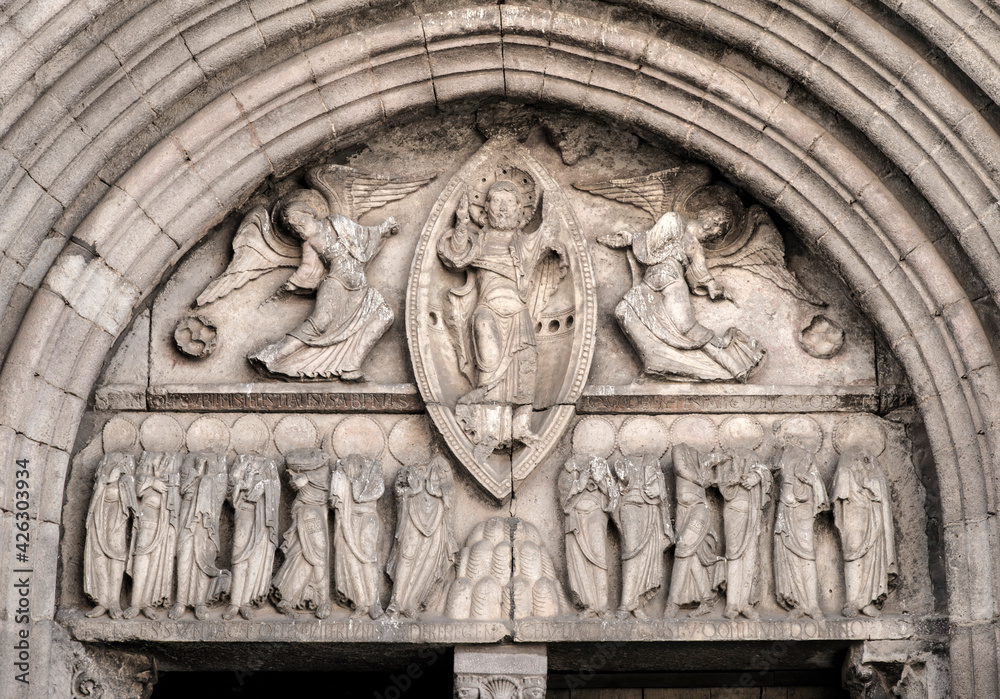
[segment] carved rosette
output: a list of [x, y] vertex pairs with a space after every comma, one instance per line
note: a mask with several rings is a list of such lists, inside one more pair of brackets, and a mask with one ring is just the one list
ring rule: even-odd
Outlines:
[[[407, 289], [407, 337], [417, 383], [429, 413], [457, 460], [495, 497], [502, 500], [546, 458], [569, 425], [589, 372], [595, 337], [596, 313], [595, 283], [586, 241], [558, 183], [525, 148], [507, 135], [493, 137], [453, 177], [436, 202], [418, 242]], [[452, 233], [464, 196], [469, 196], [474, 220], [483, 208], [488, 184], [503, 179], [512, 179], [529, 194], [520, 201], [528, 211], [518, 232], [530, 247], [533, 238], [547, 235], [559, 252], [560, 279], [554, 281], [544, 258], [532, 273], [513, 250], [518, 243], [510, 243], [515, 278], [523, 272], [526, 279], [517, 282], [522, 300], [530, 312], [538, 363], [532, 397], [531, 429], [536, 437], [527, 444], [516, 440], [517, 414], [514, 418], [514, 441], [492, 452], [473, 442], [467, 420], [456, 415], [469, 405], [459, 405], [478, 386], [461, 364], [474, 363], [475, 348], [464, 348], [455, 340], [456, 328], [463, 332], [472, 320], [449, 311], [449, 295], [465, 287], [476, 294], [474, 275], [483, 273], [476, 260], [463, 271], [447, 268], [437, 254], [443, 240]], [[495, 415], [487, 415], [481, 422], [493, 420], [510, 432], [500, 408]], [[538, 301], [538, 288], [550, 274], [543, 303]]]

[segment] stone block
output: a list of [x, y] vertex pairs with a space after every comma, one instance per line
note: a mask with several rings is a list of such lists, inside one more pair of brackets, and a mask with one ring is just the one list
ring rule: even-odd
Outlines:
[[200, 153], [211, 148], [231, 130], [240, 128], [245, 122], [239, 104], [233, 96], [227, 93], [220, 96], [198, 111], [196, 115], [178, 126], [171, 134], [172, 140], [193, 160]]
[[336, 136], [334, 125], [330, 117], [325, 112], [315, 118], [299, 126], [283, 132], [274, 140], [264, 143], [263, 147], [272, 165], [277, 176], [284, 176], [311, 160], [311, 154], [331, 142]]
[[202, 51], [195, 54], [195, 59], [206, 75], [211, 76], [240, 61], [249, 59], [263, 51], [265, 47], [264, 39], [256, 25], [230, 35]]
[[262, 19], [258, 17], [258, 28], [266, 45], [271, 46], [286, 40], [290, 37], [298, 36], [316, 27], [316, 21], [309, 7], [296, 7]]
[[255, 22], [254, 17], [246, 3], [231, 3], [231, 4], [204, 16], [180, 33], [193, 54], [197, 55], [225, 41], [233, 35], [247, 29], [255, 28]]
[[[63, 204], [68, 205], [72, 200], [75, 191], [68, 191], [69, 187], [62, 181], [74, 160], [91, 146], [93, 138], [81, 130], [75, 122], [66, 119], [58, 137], [52, 144], [38, 153], [38, 157], [28, 169], [33, 179], [43, 187], [54, 192], [59, 192]], [[98, 167], [92, 167], [91, 176], [107, 156], [97, 153]]]
[[44, 461], [36, 465], [43, 467], [35, 470], [34, 477], [40, 481], [38, 495], [39, 499], [38, 520], [59, 526], [62, 521], [62, 512], [67, 472], [69, 467], [69, 454], [65, 451], [49, 447], [45, 451]]
[[329, 83], [339, 79], [342, 75], [354, 73], [367, 57], [365, 37], [361, 32], [345, 35], [305, 51], [304, 54], [309, 64], [316, 82], [321, 88]]
[[319, 93], [310, 82], [294, 88], [284, 95], [284, 99], [272, 101], [248, 114], [248, 118], [257, 137], [262, 144], [266, 144], [281, 136], [286, 132], [325, 114], [327, 109]]
[[0, 249], [6, 250], [15, 244], [25, 221], [29, 219], [38, 204], [47, 196], [43, 189], [25, 173], [21, 176], [8, 183], [9, 194], [5, 198], [4, 204], [5, 214], [0, 221]]
[[145, 249], [144, 254], [136, 259], [123, 272], [125, 279], [144, 293], [155, 286], [176, 259], [179, 249], [177, 243], [164, 233], [153, 238], [149, 246]]
[[152, 87], [144, 95], [144, 99], [151, 109], [159, 116], [164, 115], [198, 87], [206, 83], [207, 79], [202, 69], [194, 59], [190, 58]]
[[[255, 147], [241, 160], [231, 165], [221, 172], [219, 177], [211, 182], [210, 186], [217, 199], [229, 206], [236, 202], [244, 199], [260, 185], [258, 184], [273, 172], [271, 164], [267, 157], [265, 152]], [[256, 143], [256, 138], [251, 139]]]

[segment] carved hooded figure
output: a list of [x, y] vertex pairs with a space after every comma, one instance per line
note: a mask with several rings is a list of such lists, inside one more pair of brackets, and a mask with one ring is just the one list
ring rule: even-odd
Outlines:
[[763, 511], [770, 505], [769, 495], [773, 481], [770, 471], [761, 461], [754, 451], [746, 448], [734, 448], [727, 454], [730, 458], [719, 466], [718, 485], [724, 501], [723, 516], [726, 550], [726, 608], [724, 613], [727, 618], [734, 618], [740, 614], [750, 619], [760, 618], [754, 607], [760, 600], [760, 539], [764, 525]]
[[665, 480], [657, 457], [648, 454], [626, 456], [615, 463], [615, 473], [620, 495], [613, 517], [621, 537], [622, 577], [622, 593], [618, 616], [624, 618], [631, 614], [640, 619], [647, 617], [640, 607], [662, 586], [664, 577], [664, 552], [673, 540], [673, 530], [667, 508]]
[[129, 454], [112, 453], [104, 456], [98, 466], [95, 476], [94, 489], [87, 517], [84, 557], [84, 592], [95, 604], [94, 609], [87, 613], [87, 617], [97, 617], [107, 612], [114, 619], [122, 618], [121, 589], [128, 555], [127, 542], [129, 518], [138, 508], [135, 490], [135, 457]]
[[292, 524], [284, 534], [281, 548], [285, 558], [282, 566], [272, 581], [273, 593], [278, 611], [296, 617], [295, 610], [314, 610], [317, 617], [323, 619], [330, 615], [330, 544], [328, 520], [328, 505], [330, 473], [328, 458], [322, 450], [313, 448], [290, 451], [286, 456], [287, 473], [292, 487], [298, 492], [291, 508]]
[[354, 618], [369, 615], [373, 620], [383, 614], [379, 598], [379, 570], [377, 556], [377, 547], [379, 532], [379, 518], [376, 510], [378, 498], [386, 491], [381, 464], [378, 460], [356, 455], [350, 455], [337, 461], [330, 478], [330, 502], [336, 512], [334, 532], [334, 570], [337, 593], [340, 599], [354, 608]]
[[156, 619], [155, 607], [163, 606], [172, 598], [177, 541], [177, 529], [180, 501], [179, 495], [181, 455], [176, 453], [143, 451], [137, 469], [136, 490], [139, 506], [134, 520], [130, 555], [127, 571], [133, 580], [131, 604], [124, 614], [125, 618], [132, 618], [141, 611], [147, 618]]
[[712, 469], [725, 458], [715, 453], [703, 455], [687, 444], [677, 444], [672, 449], [673, 468], [676, 478], [676, 536], [675, 555], [665, 616], [672, 617], [676, 615], [680, 606], [695, 604], [699, 605], [690, 615], [697, 616], [709, 613], [716, 597], [715, 590], [725, 582], [725, 560], [719, 553], [719, 537], [714, 525], [708, 503], [707, 488], [713, 484]]
[[859, 612], [868, 616], [880, 616], [880, 608], [897, 576], [897, 565], [889, 484], [872, 454], [861, 446], [851, 446], [841, 456], [834, 476], [833, 489], [833, 505], [835, 522], [840, 534], [845, 565], [846, 599], [843, 611], [845, 616], [856, 616]]
[[823, 618], [818, 601], [818, 585], [814, 533], [815, 518], [820, 512], [831, 509], [825, 487], [816, 467], [814, 456], [799, 446], [790, 444], [783, 447], [778, 463], [781, 479], [774, 533], [774, 569], [776, 598], [782, 606], [792, 611], [792, 617], [808, 615], [818, 620]]
[[223, 619], [233, 619], [238, 611], [246, 620], [252, 618], [252, 609], [260, 606], [270, 588], [275, 552], [278, 542], [278, 510], [280, 494], [280, 483], [275, 460], [260, 455], [238, 455], [233, 464], [229, 475], [230, 487], [229, 497], [234, 510], [234, 521], [232, 567], [232, 587], [229, 607], [223, 615]]
[[436, 586], [443, 581], [448, 570], [454, 562], [458, 548], [454, 539], [452, 522], [454, 482], [450, 466], [443, 457], [437, 456], [428, 463], [405, 466], [397, 473], [395, 488], [397, 507], [397, 526], [395, 541], [387, 568], [387, 573], [394, 583], [391, 597], [387, 612], [390, 616], [400, 615], [415, 618], [427, 602]]
[[575, 602], [582, 608], [581, 616], [590, 617], [608, 612], [608, 581], [607, 542], [609, 515], [617, 506], [617, 486], [613, 480], [608, 463], [605, 459], [588, 455], [574, 455], [565, 465], [558, 482], [561, 507], [566, 516], [565, 527], [566, 558], [569, 586]]
[[169, 614], [170, 619], [178, 619], [186, 607], [193, 607], [197, 619], [206, 618], [206, 607], [229, 591], [230, 573], [216, 566], [220, 546], [219, 523], [227, 491], [227, 473], [225, 456], [200, 452], [188, 454], [181, 467], [179, 531], [177, 549], [177, 599]]

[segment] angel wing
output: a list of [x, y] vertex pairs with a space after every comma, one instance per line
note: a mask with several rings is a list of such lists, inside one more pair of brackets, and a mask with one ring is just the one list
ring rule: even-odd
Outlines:
[[307, 180], [310, 185], [321, 192], [328, 199], [331, 213], [338, 212], [356, 221], [366, 212], [402, 198], [435, 179], [438, 173], [427, 176], [414, 178], [394, 178], [382, 175], [369, 174], [347, 166], [331, 164], [311, 168], [307, 174]]
[[825, 306], [826, 302], [806, 289], [786, 267], [784, 245], [780, 235], [767, 213], [759, 206], [752, 206], [747, 216], [746, 225], [752, 228], [743, 246], [730, 254], [713, 256], [711, 250], [706, 250], [706, 263], [709, 268], [730, 267], [743, 269], [768, 280], [797, 298], [818, 306]]
[[576, 189], [617, 201], [634, 205], [644, 210], [656, 220], [666, 212], [678, 210], [691, 194], [711, 181], [711, 171], [707, 166], [686, 164], [674, 168], [632, 178], [619, 178], [597, 183], [573, 183]]
[[299, 247], [285, 242], [278, 237], [272, 228], [267, 211], [263, 206], [256, 206], [245, 216], [238, 229], [233, 241], [233, 258], [223, 273], [209, 284], [197, 298], [196, 306], [200, 307], [222, 298], [251, 281], [274, 269], [281, 267], [298, 267], [302, 253]]

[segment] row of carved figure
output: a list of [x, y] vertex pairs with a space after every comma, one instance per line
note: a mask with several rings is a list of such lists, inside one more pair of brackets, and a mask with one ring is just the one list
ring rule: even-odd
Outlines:
[[[651, 455], [625, 456], [612, 465], [602, 457], [575, 454], [566, 464], [559, 481], [560, 502], [565, 515], [565, 542], [569, 587], [583, 618], [609, 614], [607, 536], [612, 521], [620, 534], [622, 591], [618, 617], [648, 618], [642, 606], [665, 582], [664, 552], [673, 545], [674, 557], [665, 616], [676, 617], [681, 607], [693, 607], [691, 617], [710, 613], [720, 590], [726, 594], [725, 617], [760, 618], [755, 608], [760, 599], [760, 540], [771, 503], [774, 480], [771, 470], [752, 449], [742, 448], [702, 453], [683, 443], [672, 447], [673, 468], [676, 479], [676, 511], [673, 524], [660, 459]], [[832, 509], [842, 546], [846, 593], [843, 615], [877, 616], [897, 573], [889, 485], [873, 454], [862, 446], [851, 446], [839, 456], [830, 499], [812, 453], [791, 443], [783, 447], [775, 465], [779, 480], [774, 530], [774, 582], [777, 601], [795, 617], [823, 618], [819, 603], [814, 525], [817, 514]], [[708, 497], [710, 487], [721, 493], [724, 549], [714, 525]]]
[[[224, 456], [206, 453], [190, 454], [143, 452], [138, 460], [129, 453], [110, 453], [100, 461], [87, 520], [84, 591], [96, 606], [87, 615], [133, 618], [140, 613], [156, 619], [156, 608], [170, 605], [169, 618], [178, 619], [190, 606], [198, 619], [205, 619], [208, 607], [229, 595], [224, 620], [240, 614], [248, 620], [269, 595], [279, 611], [294, 616], [298, 610], [312, 610], [319, 619], [331, 615], [331, 557], [337, 600], [354, 609], [354, 616], [379, 617], [384, 613], [379, 596], [380, 569], [377, 552], [380, 524], [375, 505], [386, 489], [380, 461], [353, 454], [333, 461], [320, 449], [302, 449], [286, 454], [287, 477], [297, 494], [291, 508], [292, 522], [282, 539], [283, 565], [273, 574], [278, 538], [278, 508], [281, 489], [276, 460], [258, 455], [239, 455], [228, 467]], [[394, 481], [399, 518], [387, 572], [394, 582], [387, 613], [415, 616], [450, 567], [456, 552], [450, 519], [453, 482], [450, 466], [439, 456], [429, 462], [402, 467]], [[218, 568], [220, 518], [226, 499], [234, 508], [231, 571]], [[132, 576], [131, 604], [123, 611], [120, 603], [125, 572]], [[330, 508], [336, 513], [331, 543], [328, 522]]]

